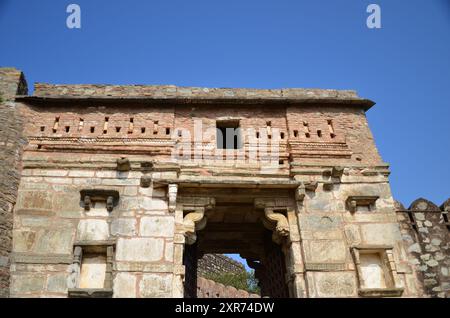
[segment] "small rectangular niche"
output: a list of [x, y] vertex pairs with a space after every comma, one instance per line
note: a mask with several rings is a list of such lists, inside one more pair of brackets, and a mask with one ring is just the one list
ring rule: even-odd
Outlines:
[[361, 253], [360, 256], [361, 271], [363, 283], [363, 288], [386, 288], [386, 283], [385, 270], [380, 253], [378, 252], [368, 252], [366, 253]]
[[360, 296], [367, 297], [399, 297], [403, 292], [403, 288], [399, 286], [396, 269], [391, 246], [379, 246], [373, 245], [371, 246], [357, 246], [352, 248], [352, 252], [358, 277], [359, 289]]
[[99, 242], [93, 241], [91, 242], [80, 242], [75, 244], [74, 249], [72, 268], [68, 291], [69, 297], [76, 298], [83, 298], [100, 297], [104, 298], [112, 297], [113, 293], [112, 285], [113, 283], [112, 273], [115, 241], [111, 241]]
[[82, 259], [80, 274], [80, 279], [79, 288], [93, 288], [102, 289], [105, 287], [106, 267], [106, 255], [101, 253], [86, 253]]
[[376, 202], [379, 197], [377, 196], [349, 196], [346, 201], [346, 204], [349, 211], [353, 213], [356, 212], [368, 212], [375, 211], [376, 209]]

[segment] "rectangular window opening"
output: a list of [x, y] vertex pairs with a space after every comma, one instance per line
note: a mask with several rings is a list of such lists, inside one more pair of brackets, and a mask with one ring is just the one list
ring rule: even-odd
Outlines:
[[242, 149], [241, 133], [239, 125], [239, 120], [226, 120], [222, 121], [216, 121], [216, 140], [218, 149]]

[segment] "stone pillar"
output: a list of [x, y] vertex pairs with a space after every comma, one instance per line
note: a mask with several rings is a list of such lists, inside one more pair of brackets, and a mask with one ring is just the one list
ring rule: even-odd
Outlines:
[[20, 176], [20, 161], [22, 152], [21, 145], [23, 144], [22, 129], [22, 123], [15, 104], [14, 99], [16, 95], [27, 95], [27, 84], [22, 72], [13, 68], [0, 68], [0, 162], [2, 162], [0, 169], [0, 297], [9, 297], [9, 293], [10, 273], [9, 269], [10, 263], [10, 254], [12, 247], [12, 240], [13, 210], [16, 200], [18, 187]]
[[174, 254], [174, 275], [172, 287], [173, 289], [173, 297], [178, 298], [182, 298], [184, 295], [184, 290], [183, 286], [185, 275], [185, 267], [183, 264], [183, 257], [185, 244], [193, 245], [196, 241], [196, 231], [203, 229], [206, 225], [206, 218], [204, 215], [205, 210], [215, 207], [215, 202], [214, 198], [204, 197], [179, 197], [176, 202], [175, 217]]

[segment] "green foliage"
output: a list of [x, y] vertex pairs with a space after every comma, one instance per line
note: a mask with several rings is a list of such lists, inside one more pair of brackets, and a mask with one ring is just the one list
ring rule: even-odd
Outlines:
[[254, 271], [249, 272], [233, 273], [210, 273], [205, 275], [204, 278], [209, 279], [222, 284], [226, 286], [231, 286], [237, 289], [245, 290], [251, 293], [261, 294], [258, 286], [258, 282], [254, 275]]
[[4, 102], [3, 101], [3, 97], [1, 92], [0, 94], [0, 103]]

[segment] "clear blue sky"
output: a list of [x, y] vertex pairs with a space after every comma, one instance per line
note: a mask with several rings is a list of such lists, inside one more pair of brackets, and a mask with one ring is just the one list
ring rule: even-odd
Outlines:
[[[28, 0], [0, 0], [0, 66], [15, 66], [24, 71], [30, 84], [37, 81], [54, 83], [171, 84], [189, 86], [269, 88], [290, 87], [356, 89], [361, 96], [375, 100], [378, 104], [368, 112], [369, 123], [382, 156], [391, 166], [391, 183], [394, 196], [407, 206], [415, 199], [422, 196], [440, 204], [450, 196], [450, 129], [450, 1], [446, 0], [376, 0], [368, 1], [350, 0], [278, 1], [254, 0], [182, 0], [138, 1], [74, 0], [70, 1]], [[66, 6], [71, 3], [80, 4], [82, 11], [82, 30], [71, 30], [66, 27]], [[366, 6], [371, 3], [380, 4], [382, 12], [382, 30], [366, 28]]]

